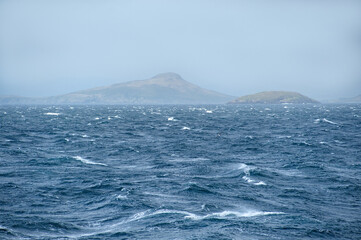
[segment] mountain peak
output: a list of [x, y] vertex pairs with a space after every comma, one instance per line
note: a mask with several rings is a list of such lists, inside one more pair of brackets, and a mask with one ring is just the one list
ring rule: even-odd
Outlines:
[[137, 87], [155, 85], [163, 87], [166, 87], [174, 89], [182, 89], [182, 91], [188, 88], [194, 88], [198, 87], [194, 85], [189, 82], [188, 82], [182, 78], [179, 74], [171, 72], [166, 72], [168, 73], [162, 73], [158, 74], [151, 78], [146, 80], [141, 80], [131, 81], [120, 85], [125, 85], [133, 87]]
[[174, 80], [182, 80], [184, 81], [182, 77], [179, 74], [171, 72], [165, 72], [167, 73], [162, 73], [158, 74], [151, 78], [153, 79], [157, 79]]

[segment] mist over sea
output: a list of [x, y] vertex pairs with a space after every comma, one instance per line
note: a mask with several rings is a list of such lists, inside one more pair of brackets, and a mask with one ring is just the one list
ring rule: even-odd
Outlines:
[[328, 104], [283, 105], [225, 105], [111, 106], [0, 106], [0, 239], [361, 239], [361, 104], [334, 105]]

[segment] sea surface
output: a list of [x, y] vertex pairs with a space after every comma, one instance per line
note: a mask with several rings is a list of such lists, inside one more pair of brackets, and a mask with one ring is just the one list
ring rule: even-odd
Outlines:
[[132, 106], [0, 106], [0, 239], [361, 239], [361, 104], [335, 105], [282, 105]]

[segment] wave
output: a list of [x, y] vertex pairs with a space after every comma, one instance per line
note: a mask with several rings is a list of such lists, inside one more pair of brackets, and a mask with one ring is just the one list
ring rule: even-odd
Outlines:
[[125, 195], [122, 195], [120, 194], [115, 197], [117, 200], [124, 200], [129, 198]]
[[147, 217], [164, 214], [175, 214], [184, 215], [184, 218], [187, 219], [196, 220], [200, 220], [212, 218], [222, 218], [235, 217], [240, 218], [253, 217], [271, 215], [275, 215], [286, 214], [282, 212], [256, 211], [252, 210], [244, 212], [232, 211], [224, 210], [226, 211], [212, 213], [210, 214], [202, 215], [198, 215], [190, 212], [179, 210], [178, 210], [161, 209], [154, 212], [153, 213], [145, 214], [145, 212], [141, 212], [132, 216], [130, 219], [132, 221]]
[[187, 211], [179, 210], [162, 209], [154, 211], [148, 210], [136, 213], [128, 218], [120, 221], [114, 224], [103, 226], [99, 228], [91, 230], [87, 233], [73, 234], [66, 237], [76, 238], [93, 236], [101, 234], [114, 232], [115, 228], [118, 232], [120, 226], [125, 225], [132, 222], [147, 218], [152, 217], [159, 215], [169, 214], [178, 215], [182, 215], [184, 219], [196, 221], [207, 219], [220, 219], [235, 218], [233, 217], [240, 218], [245, 218], [258, 217], [270, 215], [277, 215], [286, 214], [283, 212], [276, 212], [260, 211], [256, 211], [252, 210], [244, 212], [232, 211], [227, 211], [217, 212], [205, 215], [198, 215]]
[[182, 162], [180, 163], [189, 162], [193, 162], [208, 161], [211, 159], [207, 158], [201, 157], [198, 157], [194, 158], [180, 158], [170, 159], [169, 162]]
[[325, 118], [321, 118], [323, 119], [316, 119], [314, 122], [314, 123], [318, 123], [323, 122], [335, 125], [339, 125], [338, 124]]
[[338, 124], [334, 122], [326, 119], [327, 118], [323, 118], [323, 122], [329, 123], [332, 124], [336, 125]]
[[250, 171], [256, 168], [252, 167], [251, 167], [243, 163], [241, 163], [238, 169], [243, 170], [243, 171], [245, 175], [245, 176], [241, 177], [248, 183], [250, 183], [256, 185], [268, 185], [265, 182], [261, 181], [257, 181], [250, 178]]
[[11, 233], [10, 229], [7, 228], [7, 227], [0, 225], [0, 233], [3, 232]]
[[241, 177], [249, 183], [251, 183], [255, 185], [266, 185], [266, 183], [262, 181], [257, 182], [257, 181], [250, 178], [246, 176]]
[[243, 163], [242, 163], [240, 164], [238, 169], [243, 170], [246, 175], [249, 175], [250, 174], [250, 170], [255, 169]]
[[219, 218], [224, 218], [229, 216], [233, 216], [241, 218], [244, 217], [253, 217], [270, 215], [274, 215], [285, 214], [282, 212], [273, 212], [255, 211], [240, 212], [236, 211], [224, 211], [222, 212], [214, 213], [203, 216], [203, 219], [206, 218], [214, 217]]
[[59, 113], [47, 112], [49, 113], [44, 113], [44, 115], [46, 115], [57, 116], [61, 114]]
[[109, 166], [103, 163], [99, 163], [91, 161], [87, 159], [85, 159], [80, 156], [77, 156], [73, 157], [73, 158], [82, 162], [86, 164], [96, 165], [107, 166]]

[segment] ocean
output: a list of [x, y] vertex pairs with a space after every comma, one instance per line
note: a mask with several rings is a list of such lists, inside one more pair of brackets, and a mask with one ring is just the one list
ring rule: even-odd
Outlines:
[[330, 104], [284, 105], [213, 105], [117, 106], [0, 106], [0, 239], [276, 239], [361, 239], [361, 104], [334, 105]]

